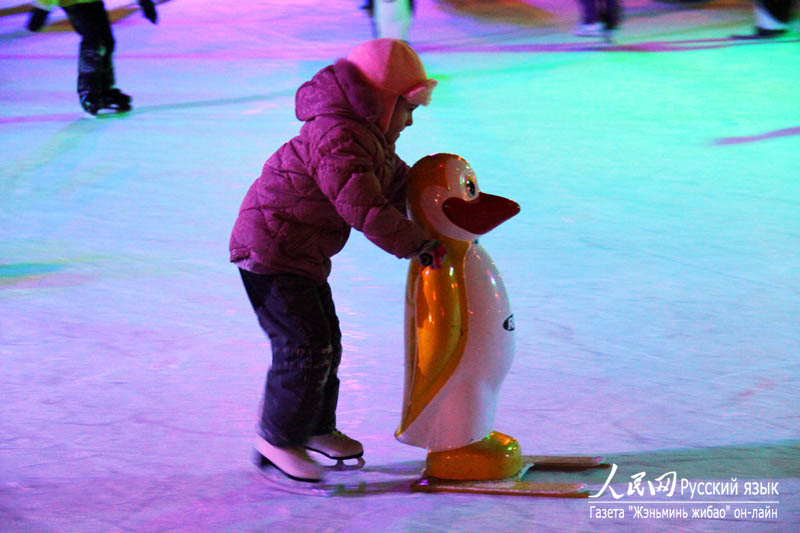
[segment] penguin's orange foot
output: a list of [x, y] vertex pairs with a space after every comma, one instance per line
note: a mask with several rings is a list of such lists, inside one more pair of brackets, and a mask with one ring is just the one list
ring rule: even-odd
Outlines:
[[514, 476], [522, 469], [522, 457], [519, 444], [515, 438], [495, 431], [491, 433], [479, 441], [460, 448], [435, 452], [429, 451], [426, 461], [426, 475], [442, 479], [471, 481], [504, 479]]

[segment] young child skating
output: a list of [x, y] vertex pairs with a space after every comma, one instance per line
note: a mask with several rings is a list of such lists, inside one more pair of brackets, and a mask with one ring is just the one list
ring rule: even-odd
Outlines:
[[299, 134], [277, 150], [266, 162], [261, 175], [251, 186], [244, 199], [230, 239], [230, 260], [238, 266], [244, 285], [261, 327], [271, 339], [272, 363], [267, 375], [261, 418], [257, 427], [256, 450], [267, 460], [292, 479], [314, 482], [323, 479], [323, 468], [306, 453], [311, 449], [336, 460], [363, 456], [362, 444], [337, 430], [335, 414], [339, 390], [337, 371], [342, 354], [341, 335], [328, 281], [332, 257], [343, 248], [353, 227], [379, 247], [400, 258], [440, 259], [444, 250], [406, 216], [406, 177], [410, 169], [395, 153], [395, 143], [403, 129], [411, 125], [414, 108], [428, 104], [436, 82], [428, 78], [419, 57], [405, 42], [393, 39], [378, 39], [358, 45], [346, 58], [324, 68], [297, 90], [295, 115], [304, 122]]

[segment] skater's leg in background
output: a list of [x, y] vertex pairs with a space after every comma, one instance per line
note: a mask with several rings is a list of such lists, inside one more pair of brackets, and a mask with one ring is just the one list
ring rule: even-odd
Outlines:
[[586, 25], [594, 23], [598, 21], [598, 15], [596, 3], [597, 0], [580, 0], [581, 12], [581, 23]]
[[754, 9], [755, 29], [754, 33], [746, 35], [736, 34], [732, 36], [735, 39], [767, 39], [777, 37], [784, 34], [788, 31], [791, 17], [794, 0], [754, 0], [753, 5]]
[[274, 446], [291, 446], [303, 444], [312, 434], [320, 418], [320, 410], [333, 360], [332, 328], [323, 303], [323, 290], [310, 280], [299, 276], [287, 275], [265, 276], [241, 271], [242, 279], [261, 326], [270, 338], [272, 350], [272, 364], [268, 373], [259, 428], [263, 437]]
[[574, 32], [575, 35], [581, 37], [602, 37], [604, 33], [604, 25], [601, 21], [602, 11], [598, 8], [602, 7], [598, 0], [580, 0], [581, 12], [581, 19]]
[[622, 11], [621, 3], [617, 0], [601, 0], [601, 11], [602, 15], [600, 17], [604, 23], [607, 30], [612, 30], [617, 29], [621, 21]]
[[769, 30], [782, 30], [787, 28], [791, 17], [792, 5], [791, 0], [757, 0], [754, 4], [756, 23], [757, 27]]
[[337, 375], [342, 353], [341, 334], [339, 322], [332, 297], [330, 286], [326, 283], [320, 291], [323, 306], [330, 325], [332, 351], [330, 368], [323, 393], [320, 417], [317, 426], [313, 432], [316, 435], [323, 435], [331, 433], [336, 427], [336, 409], [338, 401], [340, 382]]
[[378, 38], [378, 30], [375, 22], [374, 11], [374, 4], [373, 0], [367, 0], [362, 4], [360, 9], [364, 10], [369, 18], [372, 30], [373, 38]]
[[373, 5], [373, 15], [374, 27], [377, 37], [385, 37], [403, 40], [407, 40], [407, 37], [413, 12], [411, 0], [374, 0]]
[[113, 85], [113, 68], [109, 74], [111, 55], [115, 45], [111, 31], [109, 19], [102, 2], [93, 2], [85, 4], [77, 4], [63, 8], [76, 32], [81, 36], [79, 56], [77, 90], [80, 95], [88, 94], [101, 95], [105, 85], [110, 79]]
[[[102, 33], [105, 44], [105, 53], [103, 57], [103, 91], [106, 92], [115, 86], [115, 77], [113, 63], [113, 54], [115, 47], [115, 41], [113, 36], [111, 24], [108, 14], [104, 7], [97, 14], [97, 20], [98, 28]], [[100, 5], [103, 5], [101, 1]]]

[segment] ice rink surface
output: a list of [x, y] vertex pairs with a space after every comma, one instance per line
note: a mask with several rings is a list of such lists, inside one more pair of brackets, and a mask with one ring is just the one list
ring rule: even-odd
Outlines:
[[[748, 1], [718, 0], [687, 7], [646, 0], [627, 0], [627, 17], [613, 46], [571, 36], [577, 5], [567, 0], [420, 0], [409, 39], [439, 83], [430, 108], [420, 108], [397, 151], [410, 164], [429, 152], [455, 152], [471, 162], [483, 190], [519, 201], [522, 212], [481, 239], [503, 275], [516, 318], [516, 358], [501, 393], [495, 427], [516, 437], [528, 454], [602, 454], [619, 467], [608, 489], [599, 498], [569, 500], [487, 496], [411, 494], [408, 487], [424, 465], [424, 451], [394, 441], [403, 387], [402, 319], [406, 263], [383, 252], [356, 233], [335, 260], [331, 282], [345, 337], [339, 427], [365, 444], [366, 469], [331, 475], [332, 497], [277, 493], [250, 463], [251, 439], [269, 351], [227, 253], [227, 240], [242, 197], [267, 157], [300, 128], [293, 111], [293, 91], [314, 73], [372, 34], [358, 1], [274, 0], [235, 2], [173, 0], [160, 5], [158, 26], [114, 1], [117, 84], [135, 97], [133, 113], [98, 120], [81, 112], [74, 92], [78, 38], [55, 11], [48, 31], [29, 35], [17, 0], [0, 1], [0, 468], [0, 532], [322, 531], [800, 531], [800, 127], [799, 33], [771, 42], [729, 40], [729, 34], [750, 32], [753, 17]], [[536, 479], [586, 480], [596, 495], [609, 474], [605, 471], [588, 474], [537, 474]], [[675, 471], [675, 494], [649, 494], [647, 482]], [[668, 509], [683, 509], [689, 518], [662, 518]]]

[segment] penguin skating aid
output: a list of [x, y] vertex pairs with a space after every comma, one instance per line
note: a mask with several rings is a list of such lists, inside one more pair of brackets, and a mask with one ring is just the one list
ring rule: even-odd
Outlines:
[[522, 494], [534, 496], [585, 496], [585, 485], [581, 483], [533, 483], [522, 479], [531, 469], [579, 470], [607, 466], [600, 458], [588, 457], [559, 458], [523, 456], [517, 439], [492, 430], [498, 392], [512, 362], [514, 321], [503, 281], [494, 263], [477, 238], [518, 213], [520, 206], [511, 200], [481, 192], [474, 171], [464, 159], [452, 154], [436, 154], [422, 159], [413, 166], [408, 178], [408, 203], [412, 219], [423, 227], [431, 238], [438, 239], [447, 252], [441, 267], [432, 269], [416, 260], [411, 260], [406, 289], [405, 341], [406, 363], [403, 414], [395, 436], [402, 442], [428, 450], [423, 478], [412, 486], [412, 490]]

